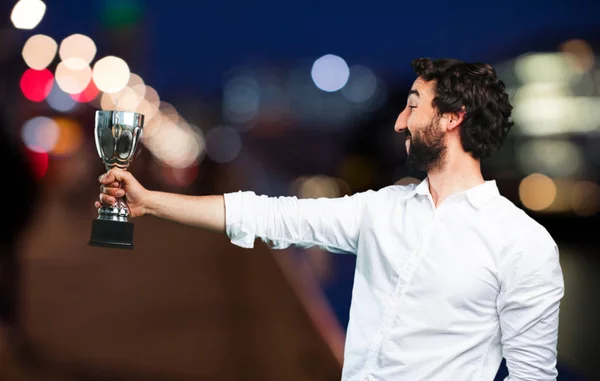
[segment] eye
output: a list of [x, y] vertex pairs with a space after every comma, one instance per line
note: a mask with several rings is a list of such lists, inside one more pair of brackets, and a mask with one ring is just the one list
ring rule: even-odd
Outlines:
[[417, 106], [408, 106], [408, 108], [412, 110], [417, 108]]

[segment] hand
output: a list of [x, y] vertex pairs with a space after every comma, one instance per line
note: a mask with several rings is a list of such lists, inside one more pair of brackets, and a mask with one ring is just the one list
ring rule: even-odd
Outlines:
[[137, 217], [145, 214], [145, 205], [144, 203], [147, 198], [149, 191], [142, 186], [133, 176], [130, 172], [120, 169], [114, 168], [99, 178], [99, 182], [101, 183], [99, 200], [94, 203], [96, 208], [100, 208], [102, 204], [109, 205], [114, 205], [116, 202], [116, 198], [125, 196], [128, 207], [129, 207], [130, 217]]

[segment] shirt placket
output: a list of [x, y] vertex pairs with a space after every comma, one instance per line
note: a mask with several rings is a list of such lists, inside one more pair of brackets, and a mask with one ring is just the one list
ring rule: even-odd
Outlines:
[[365, 374], [363, 380], [368, 381], [370, 372], [374, 367], [377, 356], [380, 354], [380, 349], [385, 339], [388, 335], [390, 331], [406, 290], [410, 283], [413, 273], [421, 258], [423, 253], [429, 248], [431, 242], [433, 231], [439, 218], [439, 212], [433, 205], [433, 201], [429, 200], [433, 209], [431, 221], [427, 229], [424, 229], [420, 235], [407, 261], [400, 271], [393, 293], [385, 308], [382, 323], [371, 344], [366, 364]]

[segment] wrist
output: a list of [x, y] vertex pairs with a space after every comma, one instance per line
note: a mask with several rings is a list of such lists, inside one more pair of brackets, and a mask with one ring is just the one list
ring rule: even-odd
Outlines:
[[144, 200], [141, 210], [142, 208], [142, 215], [155, 215], [156, 213], [157, 204], [156, 200], [159, 192], [148, 190], [147, 189], [145, 197], [142, 199]]

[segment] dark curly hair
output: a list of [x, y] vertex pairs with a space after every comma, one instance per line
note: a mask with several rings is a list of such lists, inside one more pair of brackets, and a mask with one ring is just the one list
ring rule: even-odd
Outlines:
[[460, 133], [463, 149], [477, 159], [487, 157], [500, 148], [504, 140], [514, 123], [510, 119], [512, 107], [505, 89], [505, 84], [497, 77], [494, 69], [491, 65], [484, 63], [469, 63], [453, 59], [436, 59], [420, 58], [412, 61], [412, 66], [417, 75], [426, 81], [435, 81], [435, 95], [432, 106], [441, 114], [448, 112], [459, 112], [464, 108], [466, 112], [461, 126]]

